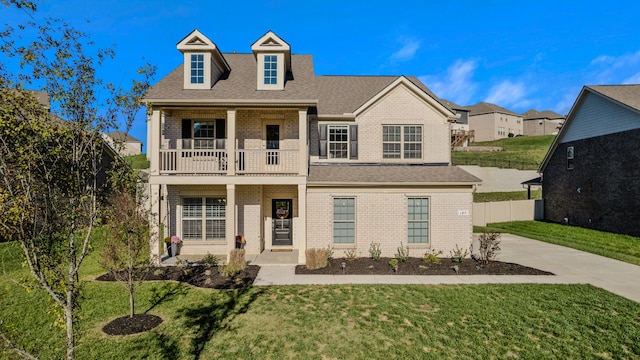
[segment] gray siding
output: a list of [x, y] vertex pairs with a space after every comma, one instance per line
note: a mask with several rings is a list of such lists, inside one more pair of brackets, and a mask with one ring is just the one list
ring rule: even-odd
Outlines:
[[560, 142], [561, 143], [566, 143], [599, 136], [637, 129], [640, 129], [640, 114], [619, 105], [599, 95], [591, 93], [587, 93], [570, 126], [567, 130]]

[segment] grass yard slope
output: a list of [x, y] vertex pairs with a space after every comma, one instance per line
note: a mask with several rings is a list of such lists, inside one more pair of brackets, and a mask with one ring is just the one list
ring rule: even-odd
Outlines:
[[536, 170], [544, 158], [555, 136], [553, 135], [543, 135], [541, 136], [525, 136], [500, 139], [501, 140], [482, 142], [474, 142], [470, 146], [484, 146], [501, 147], [504, 151], [490, 152], [467, 152], [451, 151], [453, 165], [475, 165], [489, 167], [514, 168], [528, 170]]
[[[640, 238], [636, 237], [611, 233], [578, 227], [559, 224], [536, 221], [516, 221], [518, 222], [496, 223], [488, 224], [486, 228], [489, 231], [504, 232], [568, 247], [583, 251], [592, 253], [627, 262], [636, 265], [640, 265]], [[484, 228], [478, 228], [473, 231], [482, 231]]]
[[[640, 304], [588, 285], [512, 284], [502, 285], [372, 285], [288, 286], [252, 287], [244, 290], [228, 291], [196, 288], [175, 282], [146, 282], [137, 293], [136, 311], [161, 316], [165, 321], [152, 331], [130, 336], [109, 337], [101, 332], [101, 327], [111, 320], [128, 312], [127, 292], [119, 284], [91, 281], [100, 271], [95, 265], [96, 253], [92, 253], [83, 272], [84, 284], [79, 315], [77, 359], [84, 359], [355, 359], [398, 359], [573, 358], [640, 358]], [[64, 329], [59, 326], [56, 309], [41, 290], [22, 287], [30, 277], [26, 268], [21, 264], [19, 247], [12, 243], [1, 243], [0, 248], [0, 267], [6, 272], [0, 279], [0, 328], [14, 343], [42, 359], [64, 358]], [[0, 342], [0, 359], [18, 359], [17, 355]]]

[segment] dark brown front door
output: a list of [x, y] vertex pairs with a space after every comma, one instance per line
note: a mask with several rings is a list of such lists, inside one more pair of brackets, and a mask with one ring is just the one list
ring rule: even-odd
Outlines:
[[273, 222], [272, 226], [273, 230], [272, 239], [272, 245], [292, 245], [292, 199], [272, 199], [272, 216]]

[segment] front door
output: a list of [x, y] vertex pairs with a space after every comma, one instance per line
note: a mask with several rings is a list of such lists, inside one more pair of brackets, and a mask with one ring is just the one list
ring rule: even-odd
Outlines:
[[292, 199], [272, 199], [272, 216], [273, 222], [272, 227], [273, 231], [272, 238], [272, 245], [292, 245]]
[[[267, 124], [265, 129], [266, 133], [266, 146], [267, 150], [266, 165], [278, 165], [278, 158], [280, 146], [280, 126], [273, 124]], [[268, 151], [273, 150], [275, 151]]]

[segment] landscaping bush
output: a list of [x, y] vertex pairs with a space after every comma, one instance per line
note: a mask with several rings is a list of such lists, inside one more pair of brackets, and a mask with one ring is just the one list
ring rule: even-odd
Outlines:
[[500, 233], [490, 232], [484, 232], [480, 235], [479, 240], [480, 245], [479, 248], [479, 261], [485, 263], [494, 260], [500, 250]]
[[306, 267], [311, 270], [325, 268], [328, 264], [328, 257], [327, 252], [328, 252], [326, 248], [310, 248], [305, 251], [306, 257]]

